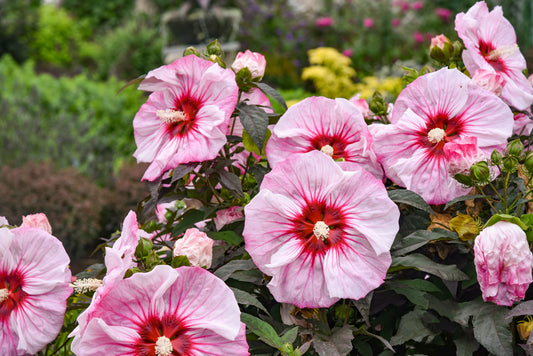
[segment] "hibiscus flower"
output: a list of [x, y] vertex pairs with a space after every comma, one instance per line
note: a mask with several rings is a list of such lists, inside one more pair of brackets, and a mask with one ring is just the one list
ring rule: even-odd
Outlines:
[[[414, 81], [399, 95], [392, 112], [391, 125], [374, 125], [372, 131], [374, 138], [374, 150], [385, 171], [385, 175], [395, 183], [419, 194], [430, 204], [443, 204], [459, 196], [467, 194], [468, 190], [453, 178], [453, 173], [470, 168], [456, 166], [461, 162], [471, 164], [473, 158], [489, 157], [494, 149], [504, 149], [513, 128], [513, 114], [507, 105], [493, 93], [485, 90], [471, 82], [469, 78], [456, 69], [444, 69], [421, 76]], [[466, 157], [462, 161], [459, 156]]]
[[73, 291], [69, 285], [71, 281], [71, 273], [68, 267], [70, 260], [61, 242], [43, 229], [30, 227], [21, 227], [10, 230], [0, 227], [0, 355], [33, 355], [42, 349], [57, 336], [63, 324], [68, 298]]
[[200, 267], [182, 267], [174, 269], [166, 265], [158, 265], [149, 273], [136, 273], [132, 277], [117, 282], [114, 288], [104, 296], [81, 338], [77, 355], [81, 356], [98, 355], [164, 356], [177, 355], [217, 355], [221, 356], [234, 355], [249, 355], [244, 324], [240, 322], [240, 311], [232, 291], [224, 282]]
[[359, 164], [380, 180], [383, 176], [383, 171], [374, 153], [372, 145], [372, 138], [361, 112], [354, 104], [345, 99], [331, 99], [323, 97], [309, 97], [290, 107], [280, 119], [272, 131], [272, 135], [267, 144], [265, 152], [270, 165], [274, 167], [280, 162], [290, 157], [303, 154], [310, 151], [318, 150], [334, 159]]
[[133, 121], [134, 133], [137, 149], [134, 154], [138, 161], [151, 163], [142, 179], [153, 181], [169, 170], [175, 168], [182, 163], [199, 162], [215, 158], [218, 152], [226, 142], [226, 133], [229, 121], [238, 99], [238, 89], [235, 79], [235, 75], [231, 69], [223, 69], [219, 65], [190, 54], [172, 63], [149, 72], [139, 86], [139, 89], [153, 92], [142, 106]]
[[313, 150], [278, 163], [264, 178], [260, 191], [245, 208], [245, 226], [244, 231], [245, 247], [260, 270], [273, 277], [267, 286], [278, 302], [293, 304], [301, 308], [329, 307], [340, 298], [360, 299], [382, 284], [391, 261], [390, 248], [398, 230], [399, 211], [397, 207], [388, 197], [384, 184], [355, 163], [350, 171], [344, 171], [328, 156], [317, 150]]
[[509, 21], [503, 17], [502, 7], [496, 6], [490, 13], [485, 2], [481, 1], [475, 4], [465, 13], [456, 14], [455, 27], [466, 48], [463, 52], [463, 61], [468, 71], [473, 74], [477, 70], [481, 69], [500, 74], [505, 79], [501, 97], [511, 105], [520, 110], [527, 110], [533, 102], [533, 88], [522, 71], [527, 67], [526, 62], [518, 47], [515, 33], [513, 27]]

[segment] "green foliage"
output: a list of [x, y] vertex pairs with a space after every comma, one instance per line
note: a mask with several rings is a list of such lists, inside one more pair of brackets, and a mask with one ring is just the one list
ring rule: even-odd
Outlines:
[[20, 0], [16, 1], [0, 1], [0, 57], [5, 54], [9, 54], [18, 62], [22, 62], [27, 59], [29, 55], [28, 50], [28, 44], [31, 38], [37, 29], [39, 0]]
[[144, 99], [143, 94], [133, 88], [128, 88], [116, 95], [122, 84], [113, 79], [106, 82], [94, 82], [81, 75], [71, 78], [63, 77], [58, 79], [46, 74], [37, 75], [31, 63], [27, 63], [20, 67], [7, 55], [0, 60], [0, 104], [3, 118], [0, 122], [0, 140], [4, 148], [0, 151], [0, 164], [21, 165], [28, 161], [36, 161], [51, 160], [61, 167], [75, 166], [82, 172], [102, 181], [118, 168], [123, 159], [130, 158], [135, 149], [133, 134], [132, 120]]
[[120, 24], [121, 20], [131, 15], [135, 1], [129, 0], [94, 0], [90, 1], [70, 0], [62, 0], [62, 6], [77, 18], [80, 19], [87, 19], [93, 29], [114, 27]]

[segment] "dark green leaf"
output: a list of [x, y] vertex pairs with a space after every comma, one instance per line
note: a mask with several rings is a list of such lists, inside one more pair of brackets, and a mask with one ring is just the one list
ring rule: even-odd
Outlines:
[[403, 344], [410, 340], [420, 342], [425, 338], [437, 335], [437, 333], [427, 328], [424, 323], [428, 321], [437, 322], [438, 320], [431, 314], [425, 311], [418, 309], [416, 309], [402, 316], [397, 333], [390, 339], [390, 344], [394, 346]]
[[491, 353], [495, 355], [513, 355], [513, 337], [509, 327], [509, 323], [504, 320], [508, 312], [508, 308], [490, 303], [483, 303], [481, 307], [477, 311], [472, 320], [474, 335], [477, 341], [482, 345]]
[[533, 300], [528, 300], [530, 301], [525, 301], [521, 302], [514, 307], [506, 316], [506, 320], [516, 316], [529, 315], [533, 315]]
[[207, 235], [211, 238], [215, 240], [222, 240], [227, 242], [232, 245], [236, 246], [242, 243], [244, 238], [233, 231], [220, 231], [218, 232], [207, 232]]
[[292, 344], [296, 339], [298, 335], [298, 326], [295, 327], [286, 331], [281, 338], [282, 343], [285, 344], [287, 343]]
[[465, 273], [458, 269], [456, 265], [448, 265], [438, 264], [422, 254], [415, 253], [405, 256], [397, 256], [393, 257], [391, 266], [399, 266], [412, 267], [418, 270], [426, 272], [447, 280], [455, 281], [466, 280], [469, 278]]
[[399, 256], [404, 255], [417, 249], [423, 246], [431, 241], [456, 239], [457, 235], [456, 233], [441, 229], [437, 228], [430, 231], [426, 230], [418, 230], [402, 238], [396, 240], [400, 242], [398, 242], [393, 245], [391, 249], [392, 256]]
[[230, 287], [230, 288], [234, 293], [236, 299], [239, 304], [247, 306], [251, 305], [254, 306], [263, 311], [268, 315], [270, 315], [268, 311], [255, 296], [249, 293], [239, 289]]
[[249, 260], [233, 260], [222, 266], [215, 271], [214, 275], [224, 281], [228, 279], [234, 272], [244, 270], [249, 270], [258, 268], [250, 258]]
[[223, 187], [227, 189], [233, 194], [238, 197], [244, 197], [244, 195], [241, 184], [240, 179], [234, 174], [224, 170], [220, 170], [216, 173], [220, 176], [220, 182]]
[[351, 327], [347, 325], [339, 329], [335, 330], [330, 337], [326, 337], [322, 335], [315, 335], [313, 339], [313, 345], [317, 353], [321, 356], [342, 356], [347, 355], [353, 350], [352, 340], [354, 336]]
[[406, 204], [427, 212], [434, 215], [434, 212], [430, 205], [426, 203], [424, 199], [419, 195], [409, 190], [403, 189], [398, 189], [394, 190], [389, 190], [388, 193], [390, 199], [396, 203], [401, 203]]
[[474, 352], [478, 350], [479, 348], [479, 343], [470, 335], [463, 335], [457, 338], [454, 338], [454, 342], [456, 346], [456, 356], [472, 356]]
[[255, 105], [248, 105], [245, 103], [240, 103], [237, 105], [237, 109], [239, 112], [239, 117], [244, 128], [258, 148], [263, 147], [268, 127], [268, 117], [266, 112], [262, 109]]
[[282, 347], [283, 343], [281, 339], [273, 328], [270, 324], [254, 316], [245, 313], [241, 313], [241, 321], [246, 324], [247, 328], [256, 335], [264, 342], [268, 345], [278, 349]]
[[394, 352], [394, 350], [391, 344], [384, 338], [380, 336], [369, 332], [363, 327], [362, 327], [355, 332], [358, 334], [360, 334], [369, 336], [377, 339], [382, 342], [385, 347]]
[[373, 291], [369, 293], [363, 298], [358, 300], [354, 300], [352, 301], [354, 305], [364, 319], [367, 326], [370, 326], [370, 321], [369, 317], [370, 307], [373, 296]]
[[444, 210], [446, 210], [451, 206], [456, 203], [468, 200], [472, 200], [478, 198], [483, 198], [486, 196], [482, 195], [464, 195], [466, 196], [461, 196], [454, 199], [446, 203]]
[[287, 110], [287, 105], [285, 101], [281, 95], [274, 89], [265, 83], [259, 82], [260, 83], [256, 83], [256, 84], [261, 91], [267, 95], [268, 95], [275, 99], [283, 108], [283, 109]]
[[436, 292], [440, 291], [434, 284], [428, 281], [420, 279], [415, 280], [404, 280], [390, 281], [386, 283], [388, 287], [395, 291], [397, 293], [403, 295], [412, 303], [416, 305], [425, 310], [429, 308], [429, 302], [427, 292], [432, 291]]
[[172, 236], [176, 236], [184, 232], [189, 228], [194, 227], [194, 224], [204, 219], [204, 212], [195, 209], [191, 209], [184, 213], [179, 223], [175, 224], [173, 227]]
[[177, 268], [183, 266], [191, 266], [190, 262], [187, 256], [183, 255], [179, 255], [181, 256], [177, 256], [172, 259], [171, 265], [173, 268]]
[[189, 163], [187, 164], [181, 164], [173, 170], [172, 175], [171, 183], [174, 183], [175, 181], [180, 179], [190, 172], [194, 170], [198, 163]]

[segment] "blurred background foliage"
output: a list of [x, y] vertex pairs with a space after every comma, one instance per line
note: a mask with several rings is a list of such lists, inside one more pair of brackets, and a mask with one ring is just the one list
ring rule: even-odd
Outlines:
[[[100, 236], [106, 237], [119, 226], [127, 212], [148, 193], [144, 184], [138, 181], [143, 172], [131, 161], [135, 147], [132, 124], [133, 117], [146, 98], [146, 94], [129, 87], [118, 93], [125, 83], [163, 64], [163, 40], [161, 34], [161, 18], [165, 12], [177, 9], [184, 13], [201, 8], [196, 0], [16, 0], [0, 0], [0, 143], [0, 214], [8, 217], [13, 224], [19, 224], [21, 215], [42, 211], [49, 215], [52, 226], [71, 254], [77, 258], [86, 255]], [[368, 99], [374, 90], [385, 90], [395, 97], [400, 88], [397, 80], [403, 73], [400, 66], [421, 67], [428, 62], [428, 47], [432, 36], [442, 33], [454, 39], [454, 17], [457, 12], [466, 11], [476, 0], [211, 0], [208, 12], [224, 6], [242, 10], [238, 41], [242, 50], [247, 49], [265, 54], [268, 63], [264, 81], [274, 86], [290, 104], [310, 95], [349, 96], [354, 90]], [[342, 75], [334, 80], [345, 81], [351, 90], [324, 88], [311, 75], [306, 81], [302, 77], [303, 68], [310, 67], [309, 50], [327, 46], [346, 58]], [[504, 1], [488, 0], [490, 7], [500, 4], [517, 31], [519, 45], [526, 57], [532, 58], [532, 6], [529, 0]]]

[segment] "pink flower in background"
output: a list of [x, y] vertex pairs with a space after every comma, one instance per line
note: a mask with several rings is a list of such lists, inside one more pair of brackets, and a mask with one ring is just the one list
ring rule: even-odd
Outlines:
[[523, 113], [518, 113], [514, 115], [514, 123], [513, 134], [520, 135], [529, 135], [533, 129], [533, 120], [530, 118], [531, 114], [528, 115]]
[[330, 17], [319, 17], [321, 18], [317, 18], [315, 24], [318, 27], [330, 27], [333, 23], [333, 19]]
[[501, 95], [505, 81], [504, 77], [499, 73], [495, 73], [495, 72], [482, 69], [477, 69], [474, 73], [472, 77], [472, 81], [484, 89], [492, 92], [499, 96]]
[[505, 221], [501, 221], [484, 229], [477, 237], [474, 244], [475, 262], [477, 277], [485, 301], [491, 301], [499, 305], [512, 306], [514, 302], [522, 300], [532, 280], [532, 256], [525, 233], [518, 225]]
[[374, 114], [370, 111], [368, 102], [364, 99], [360, 97], [360, 94], [357, 94], [353, 96], [348, 100], [352, 103], [360, 110], [363, 115], [364, 118], [369, 118]]
[[232, 291], [224, 282], [202, 268], [192, 267], [182, 267], [174, 269], [166, 265], [159, 265], [147, 273], [136, 273], [130, 278], [119, 281], [113, 289], [102, 298], [99, 306], [81, 338], [77, 355], [84, 356], [117, 355], [192, 355], [234, 356], [249, 355], [245, 332], [246, 327], [240, 320], [240, 311]]
[[79, 346], [80, 340], [86, 330], [88, 324], [95, 314], [99, 310], [101, 299], [110, 292], [118, 281], [122, 280], [127, 270], [136, 266], [136, 263], [133, 261], [136, 248], [138, 244], [140, 234], [142, 234], [142, 230], [139, 230], [137, 219], [135, 212], [130, 211], [124, 220], [121, 235], [115, 242], [112, 247], [105, 247], [105, 264], [107, 271], [100, 287], [95, 290], [90, 306], [80, 314], [77, 319], [78, 325], [68, 337], [74, 337], [71, 348], [75, 354], [79, 354], [80, 350]]
[[175, 241], [173, 256], [186, 256], [192, 266], [210, 268], [212, 260], [212, 252], [213, 240], [208, 237], [206, 233], [202, 232], [195, 228], [188, 228], [183, 237]]
[[266, 67], [266, 59], [262, 54], [248, 50], [244, 52], [239, 52], [236, 57], [232, 65], [232, 69], [237, 73], [243, 68], [247, 67], [250, 71], [253, 79], [261, 79], [264, 75]]
[[422, 43], [424, 40], [424, 35], [418, 31], [416, 31], [413, 35], [414, 40], [418, 43]]
[[393, 18], [391, 21], [391, 25], [395, 27], [398, 27], [400, 24], [400, 19], [396, 18]]
[[417, 1], [413, 2], [411, 6], [413, 10], [416, 10], [417, 11], [422, 9], [423, 7], [423, 2], [421, 1]]
[[449, 22], [451, 18], [452, 14], [452, 11], [448, 9], [444, 8], [436, 8], [434, 12], [435, 12], [436, 15], [440, 17], [443, 22]]
[[242, 207], [238, 206], [234, 206], [229, 208], [217, 211], [214, 220], [215, 225], [217, 230], [219, 230], [224, 226], [236, 220], [244, 217]]
[[[397, 184], [419, 194], [430, 204], [443, 204], [468, 192], [462, 185], [452, 178], [448, 171], [450, 149], [445, 146], [458, 139], [475, 138], [479, 148], [488, 158], [494, 149], [504, 149], [508, 138], [512, 135], [513, 114], [507, 105], [494, 94], [483, 89], [472, 83], [471, 79], [456, 69], [443, 68], [439, 71], [420, 76], [403, 90], [395, 103], [391, 119], [392, 125], [376, 125], [372, 131], [374, 138], [374, 150], [384, 169], [387, 177]], [[453, 149], [462, 149], [461, 154], [468, 158], [471, 154], [470, 145], [456, 144]]]
[[47, 217], [44, 213], [39, 213], [35, 214], [32, 214], [25, 216], [22, 217], [22, 222], [21, 227], [32, 227], [39, 228], [49, 233], [50, 234], [52, 234], [52, 229]]
[[309, 97], [290, 107], [280, 119], [273, 129], [271, 137], [266, 146], [266, 154], [269, 164], [274, 167], [283, 160], [312, 151], [318, 150], [336, 160], [340, 159], [352, 163], [357, 163], [380, 180], [383, 176], [383, 171], [373, 151], [372, 144], [372, 137], [364, 120], [362, 114], [357, 107], [345, 99], [331, 99], [323, 97]]
[[527, 110], [533, 102], [533, 88], [522, 71], [526, 68], [526, 62], [518, 47], [514, 30], [510, 22], [504, 18], [501, 7], [497, 5], [490, 13], [485, 2], [480, 1], [470, 8], [467, 13], [460, 13], [456, 16], [455, 27], [465, 46], [462, 57], [467, 70], [472, 73], [480, 69], [500, 74], [504, 80], [504, 84], [501, 97], [511, 105], [520, 110]]
[[363, 21], [363, 26], [367, 28], [372, 28], [374, 25], [374, 20], [371, 18], [365, 18]]
[[68, 267], [70, 260], [61, 242], [49, 233], [39, 228], [19, 227], [11, 230], [0, 227], [0, 355], [33, 355], [40, 351], [57, 336], [63, 324], [68, 298], [73, 291], [69, 285], [71, 281], [71, 273]]
[[353, 54], [353, 50], [351, 49], [344, 49], [342, 52], [343, 55], [347, 57], [351, 57]]
[[238, 97], [238, 89], [233, 71], [228, 69], [222, 69], [219, 65], [192, 55], [189, 55], [172, 63], [149, 72], [138, 88], [153, 92], [134, 118], [134, 132], [137, 149], [134, 154], [138, 161], [151, 163], [144, 175], [143, 180], [154, 180], [170, 169], [176, 168], [180, 163], [198, 162], [215, 158], [220, 149], [226, 142], [226, 132], [230, 117], [234, 110]]
[[360, 299], [382, 284], [391, 261], [390, 248], [398, 229], [399, 212], [397, 206], [389, 199], [383, 183], [358, 166], [352, 171], [344, 171], [327, 156], [315, 150], [278, 163], [264, 178], [260, 191], [245, 208], [245, 226], [243, 234], [246, 249], [259, 269], [272, 277], [267, 287], [279, 303], [290, 303], [302, 308], [328, 307], [341, 298]]

